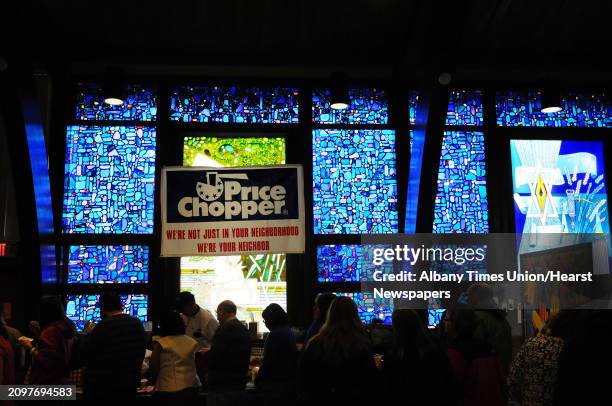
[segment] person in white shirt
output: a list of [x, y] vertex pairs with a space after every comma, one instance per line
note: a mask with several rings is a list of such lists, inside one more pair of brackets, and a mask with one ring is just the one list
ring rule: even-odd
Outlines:
[[219, 325], [219, 323], [209, 310], [202, 308], [196, 304], [194, 295], [189, 292], [182, 292], [178, 294], [177, 303], [177, 308], [181, 314], [186, 328], [186, 335], [195, 339], [198, 343], [199, 348], [210, 347], [214, 333]]
[[181, 316], [175, 312], [169, 312], [161, 319], [159, 332], [161, 337], [154, 342], [150, 363], [149, 373], [152, 380], [155, 384], [155, 397], [160, 405], [191, 404], [196, 400], [201, 384], [197, 374], [195, 355], [198, 345], [196, 341], [185, 334], [185, 326]]

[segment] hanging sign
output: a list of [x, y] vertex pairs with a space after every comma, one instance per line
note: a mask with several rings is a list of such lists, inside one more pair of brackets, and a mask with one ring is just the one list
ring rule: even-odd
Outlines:
[[303, 173], [301, 165], [226, 168], [200, 167], [167, 167], [162, 170], [161, 189], [162, 230], [161, 253], [163, 257], [236, 255], [262, 253], [303, 253], [305, 241], [303, 184]]

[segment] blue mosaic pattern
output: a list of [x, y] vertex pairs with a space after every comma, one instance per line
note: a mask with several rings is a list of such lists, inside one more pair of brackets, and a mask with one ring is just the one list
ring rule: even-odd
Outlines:
[[144, 283], [148, 282], [149, 262], [149, 246], [132, 246], [128, 245], [114, 246], [88, 245], [69, 246], [69, 255], [67, 280], [68, 284], [75, 283]]
[[505, 92], [496, 94], [496, 113], [498, 126], [524, 126], [547, 127], [603, 127], [608, 128], [612, 127], [612, 105], [605, 94], [584, 95], [572, 93], [562, 96], [562, 112], [546, 114], [541, 112], [541, 92]]
[[119, 106], [115, 106], [104, 103], [105, 96], [104, 91], [99, 85], [90, 83], [86, 84], [79, 83], [78, 85], [75, 116], [76, 120], [108, 120], [131, 121], [155, 121], [157, 118], [157, 100], [155, 91], [151, 88], [137, 85], [129, 86], [126, 90], [126, 97], [123, 104]]
[[63, 216], [63, 231], [67, 233], [93, 233], [97, 234], [120, 233], [131, 233], [136, 234], [153, 233], [155, 174], [156, 130], [148, 127], [70, 126], [67, 129]]
[[377, 246], [364, 246], [369, 248], [364, 248], [360, 245], [351, 244], [347, 245], [323, 245], [317, 246], [317, 258], [318, 282], [365, 282], [374, 281], [374, 272], [381, 271], [386, 274], [393, 274], [393, 263], [387, 261], [383, 264], [379, 266], [373, 265], [371, 260], [372, 256], [372, 249]]
[[485, 155], [484, 136], [483, 132], [445, 131], [441, 152], [434, 212], [433, 233], [488, 233], [488, 210], [486, 184]]
[[313, 91], [312, 104], [312, 115], [314, 123], [323, 124], [387, 124], [388, 120], [388, 102], [387, 97], [384, 91], [379, 89], [363, 88], [351, 88], [349, 91], [350, 104], [348, 108], [344, 110], [332, 110], [330, 101], [331, 93], [330, 89], [316, 89]]
[[418, 99], [419, 97], [417, 92], [415, 91], [410, 91], [409, 94], [409, 121], [412, 126], [416, 123], [417, 110], [418, 104]]
[[442, 321], [442, 318], [446, 310], [447, 309], [441, 308], [434, 308], [430, 306], [428, 309], [428, 328], [432, 329], [438, 327]]
[[[79, 331], [84, 329], [86, 321], [92, 321], [97, 324], [100, 320], [100, 309], [98, 305], [99, 295], [69, 295], [67, 299], [66, 312], [67, 317], [75, 323]], [[132, 294], [130, 295], [121, 295], [121, 299], [124, 307], [124, 313], [137, 317], [143, 322], [147, 321], [148, 315], [148, 296], [143, 294]]]
[[294, 88], [261, 88], [257, 87], [247, 88], [214, 85], [193, 87], [187, 86], [171, 89], [170, 94], [170, 120], [175, 121], [189, 122], [244, 123], [285, 123], [294, 124], [299, 122], [298, 90]]
[[336, 295], [349, 297], [356, 303], [359, 317], [364, 324], [371, 324], [373, 320], [381, 320], [386, 325], [392, 325], [392, 315], [394, 308], [393, 299], [384, 299], [386, 298], [376, 299], [373, 297], [373, 293], [365, 292], [352, 292], [350, 293], [335, 293]]
[[483, 125], [483, 110], [480, 91], [452, 90], [449, 93], [449, 101], [446, 120], [446, 125], [458, 125], [481, 126]]
[[313, 130], [313, 198], [314, 228], [315, 234], [355, 234], [378, 233], [396, 233], [398, 229], [395, 135], [393, 130]]

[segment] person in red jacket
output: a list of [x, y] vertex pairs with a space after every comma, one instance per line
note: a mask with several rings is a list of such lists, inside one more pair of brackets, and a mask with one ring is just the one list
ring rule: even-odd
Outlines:
[[449, 340], [447, 353], [453, 374], [455, 386], [460, 405], [471, 406], [506, 406], [502, 393], [502, 378], [499, 357], [490, 345], [474, 336], [477, 323], [476, 316], [473, 310], [459, 308], [451, 312], [450, 321], [447, 325], [449, 329]]
[[64, 309], [60, 301], [55, 297], [46, 297], [41, 300], [40, 309], [40, 325], [42, 329], [34, 347], [27, 340], [21, 343], [32, 352], [32, 362], [29, 379], [29, 384], [69, 384], [70, 362], [75, 339], [76, 327], [66, 316]]

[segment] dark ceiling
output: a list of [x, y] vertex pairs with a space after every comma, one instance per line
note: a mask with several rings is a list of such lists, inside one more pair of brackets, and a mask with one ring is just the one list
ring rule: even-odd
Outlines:
[[269, 0], [257, 1], [205, 0], [143, 1], [23, 0], [2, 13], [4, 22], [0, 26], [1, 55], [10, 61], [24, 57], [43, 65], [70, 63], [92, 65], [114, 63], [151, 65], [206, 66], [289, 66], [311, 69], [334, 66], [368, 69], [377, 68], [399, 73], [448, 69], [560, 71], [585, 72], [608, 71], [607, 58], [610, 48], [612, 12], [608, 1], [518, 0], [448, 1], [418, 0]]

